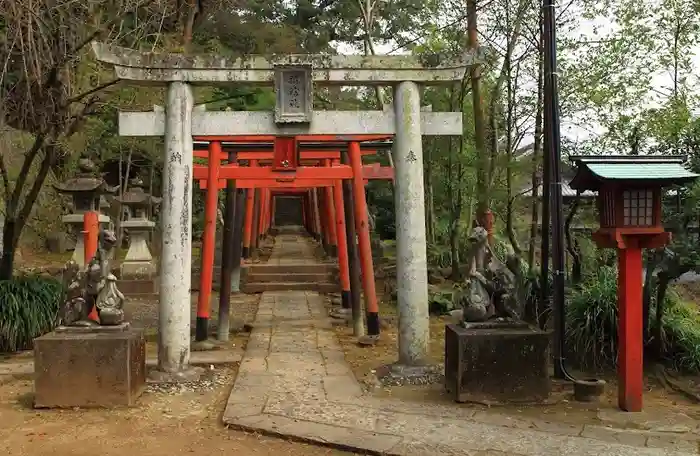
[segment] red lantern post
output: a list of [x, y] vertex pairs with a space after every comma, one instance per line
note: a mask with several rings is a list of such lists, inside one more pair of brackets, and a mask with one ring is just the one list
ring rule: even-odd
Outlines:
[[642, 411], [644, 381], [643, 374], [643, 310], [642, 306], [643, 272], [642, 249], [662, 247], [670, 242], [671, 234], [665, 231], [662, 222], [662, 187], [694, 180], [698, 175], [687, 171], [683, 166], [684, 159], [680, 157], [658, 156], [581, 156], [571, 158], [577, 166], [577, 173], [570, 185], [579, 192], [589, 190], [598, 192], [598, 209], [601, 227], [593, 235], [594, 240], [600, 248], [616, 248], [618, 256], [618, 383], [618, 405], [623, 410], [633, 412]]

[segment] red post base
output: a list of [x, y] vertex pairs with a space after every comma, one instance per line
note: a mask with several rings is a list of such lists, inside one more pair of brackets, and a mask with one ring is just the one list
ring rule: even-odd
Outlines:
[[642, 412], [644, 382], [643, 371], [643, 319], [642, 292], [643, 288], [642, 275], [642, 249], [637, 247], [630, 247], [618, 250], [618, 341], [619, 345], [618, 360], [618, 404], [620, 409], [630, 412]]

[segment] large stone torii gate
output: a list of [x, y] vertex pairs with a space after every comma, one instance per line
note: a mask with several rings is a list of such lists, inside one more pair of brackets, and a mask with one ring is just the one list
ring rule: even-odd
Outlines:
[[[419, 366], [424, 364], [428, 353], [429, 329], [423, 169], [422, 135], [462, 135], [462, 112], [421, 112], [419, 85], [443, 85], [461, 81], [469, 67], [483, 61], [484, 49], [465, 54], [460, 60], [429, 67], [413, 56], [260, 55], [231, 59], [219, 56], [189, 56], [177, 54], [148, 53], [93, 42], [93, 50], [98, 60], [114, 67], [117, 78], [137, 84], [167, 84], [165, 111], [119, 113], [119, 134], [125, 136], [164, 136], [165, 156], [163, 173], [162, 238], [160, 282], [158, 371], [175, 376], [183, 376], [190, 372], [191, 247], [192, 239], [193, 137], [248, 135], [292, 136], [297, 135], [348, 135], [357, 134], [394, 135], [394, 158], [396, 191], [397, 277], [399, 320], [399, 366]], [[274, 86], [277, 93], [277, 104], [274, 112], [214, 112], [195, 109], [192, 85], [230, 84]], [[394, 110], [313, 112], [313, 84], [321, 86], [392, 86], [394, 90]]]

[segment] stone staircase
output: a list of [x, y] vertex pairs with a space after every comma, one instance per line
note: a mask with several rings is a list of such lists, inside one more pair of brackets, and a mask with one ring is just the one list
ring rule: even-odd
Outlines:
[[339, 291], [339, 285], [337, 277], [337, 268], [334, 264], [312, 263], [302, 263], [268, 264], [256, 264], [249, 266], [247, 272], [242, 275], [244, 279], [240, 290], [245, 293], [261, 293], [267, 291], [278, 291], [295, 290], [314, 291], [322, 293], [330, 293]]

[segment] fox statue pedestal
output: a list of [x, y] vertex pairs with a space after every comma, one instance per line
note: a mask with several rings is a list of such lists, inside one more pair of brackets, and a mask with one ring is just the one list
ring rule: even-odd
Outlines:
[[103, 229], [99, 234], [97, 251], [84, 270], [74, 262], [69, 262], [63, 270], [63, 279], [67, 291], [66, 299], [59, 312], [60, 325], [52, 332], [34, 340], [35, 393], [34, 407], [39, 408], [100, 407], [133, 406], [145, 387], [145, 339], [142, 330], [132, 328], [129, 323], [124, 321], [124, 296], [117, 286], [117, 279], [111, 272], [108, 259], [116, 241], [115, 233]]
[[522, 323], [511, 323], [505, 324], [484, 322], [486, 323], [470, 323], [467, 328], [462, 324], [450, 324], [446, 326], [445, 341], [445, 387], [456, 402], [502, 403], [519, 402], [531, 403], [545, 401], [549, 396], [551, 387], [548, 366], [550, 355], [550, 334]]
[[142, 330], [131, 328], [127, 322], [116, 326], [72, 327], [59, 327], [56, 331], [37, 338], [34, 342], [35, 384], [34, 408], [110, 407], [133, 406], [145, 387], [146, 372], [145, 359], [145, 339]]

